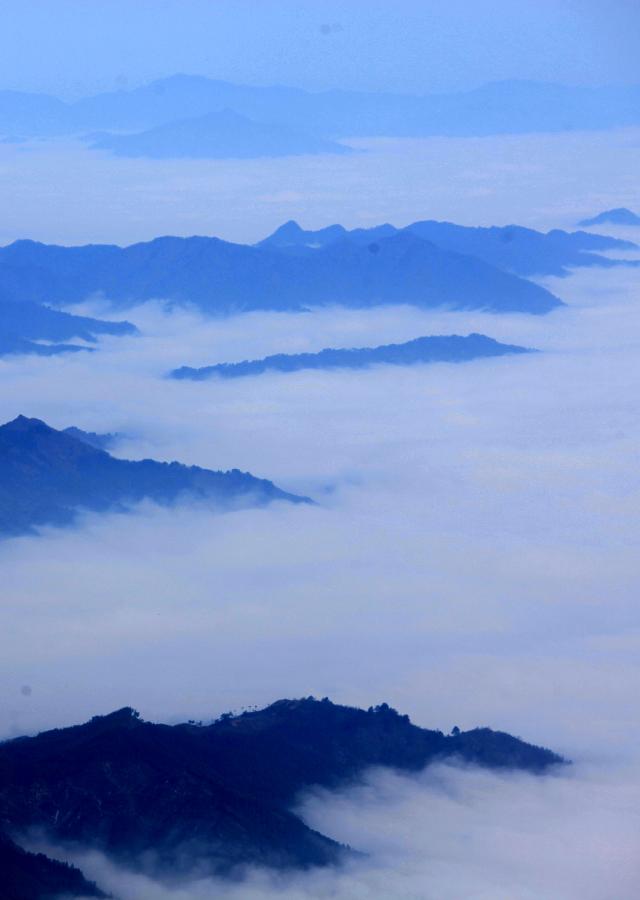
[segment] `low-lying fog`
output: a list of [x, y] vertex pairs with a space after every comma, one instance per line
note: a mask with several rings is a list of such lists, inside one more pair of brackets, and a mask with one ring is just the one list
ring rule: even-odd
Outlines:
[[[637, 574], [640, 424], [633, 385], [640, 340], [637, 269], [579, 271], [568, 279], [546, 281], [570, 306], [544, 318], [390, 309], [367, 311], [326, 310], [298, 315], [256, 314], [216, 322], [150, 305], [131, 312], [144, 337], [107, 340], [98, 354], [52, 359], [4, 359], [3, 421], [22, 411], [52, 423], [125, 433], [116, 453], [246, 469], [318, 499], [317, 508], [283, 506], [219, 515], [186, 506], [171, 511], [142, 506], [134, 515], [87, 516], [78, 527], [1, 543], [4, 615], [0, 674], [9, 691], [0, 724], [4, 736], [75, 722], [129, 703], [153, 720], [200, 719], [285, 696], [313, 694], [356, 705], [388, 701], [426, 727], [492, 725], [563, 752], [577, 761], [574, 770], [548, 780], [445, 769], [416, 780], [373, 775], [368, 787], [308, 801], [307, 814], [319, 827], [373, 855], [351, 870], [297, 877], [283, 885], [258, 872], [249, 887], [200, 886], [192, 896], [225, 896], [446, 897], [601, 898], [615, 871], [617, 898], [629, 897], [639, 825], [635, 794], [640, 732], [635, 714], [639, 669]], [[161, 377], [170, 367], [337, 345], [365, 345], [426, 334], [474, 331], [543, 350], [530, 356], [416, 367], [269, 375], [232, 381], [174, 382]], [[165, 894], [93, 857], [87, 869], [126, 900]]]
[[615, 206], [638, 207], [637, 161], [640, 148], [640, 128], [611, 131], [458, 138], [344, 140], [360, 152], [345, 156], [322, 155], [249, 160], [155, 160], [115, 158], [72, 141], [34, 141], [28, 144], [0, 143], [0, 205], [5, 213], [0, 224], [0, 245], [22, 238], [69, 244], [100, 242], [125, 244], [162, 235], [213, 234], [228, 240], [253, 243], [292, 217], [311, 229], [338, 221], [350, 227], [376, 225], [387, 220], [398, 226], [423, 218], [443, 219], [469, 225], [520, 224], [536, 228], [573, 227], [578, 220]]
[[[640, 347], [640, 269], [582, 270], [565, 279], [544, 280], [569, 306], [541, 318], [390, 308], [361, 311], [329, 309], [301, 314], [251, 314], [217, 322], [150, 304], [128, 312], [144, 336], [105, 340], [98, 353], [46, 359], [26, 357], [1, 359], [0, 421], [25, 413], [52, 424], [123, 433], [115, 455], [177, 460], [214, 468], [239, 467], [318, 500], [315, 508], [284, 506], [219, 515], [188, 505], [171, 511], [144, 505], [131, 515], [85, 516], [76, 527], [0, 543], [3, 625], [0, 635], [0, 678], [7, 687], [0, 720], [1, 737], [69, 724], [129, 704], [156, 720], [204, 719], [285, 696], [315, 695], [365, 707], [385, 700], [427, 727], [491, 725], [567, 754], [577, 765], [547, 779], [440, 767], [416, 779], [374, 772], [363, 787], [304, 799], [305, 814], [317, 827], [372, 854], [346, 871], [307, 874], [283, 881], [258, 872], [244, 885], [205, 884], [172, 892], [111, 868], [97, 857], [82, 861], [86, 871], [124, 900], [203, 898], [371, 898], [567, 900], [632, 900], [638, 884], [640, 729], [636, 713], [640, 667], [640, 619], [637, 606], [640, 480], [637, 372]], [[171, 368], [335, 346], [371, 346], [428, 334], [473, 332], [540, 349], [543, 353], [459, 364], [269, 375], [230, 381], [176, 382], [162, 377]], [[394, 215], [372, 211], [375, 220], [417, 218], [407, 204]], [[614, 176], [610, 200], [621, 201], [622, 176]]]

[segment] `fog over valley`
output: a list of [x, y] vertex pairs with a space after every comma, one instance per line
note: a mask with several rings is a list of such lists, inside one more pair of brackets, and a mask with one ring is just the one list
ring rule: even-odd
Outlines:
[[[152, 27], [149, 4], [97, 4], [91, 15], [74, 0], [57, 0], [61, 49], [74, 37], [79, 57], [53, 65], [48, 13], [38, 11], [24, 71], [0, 76], [0, 526], [0, 900], [277, 900], [636, 900], [640, 841], [640, 619], [638, 615], [640, 270], [638, 73], [626, 45], [640, 17], [620, 0], [610, 12], [497, 3], [490, 32], [473, 4], [401, 1], [393, 18], [385, 4], [297, 4], [276, 0], [263, 6], [166, 2]], [[24, 13], [11, 0], [4, 71]], [[117, 7], [141, 54], [127, 69], [130, 37], [113, 31]]]

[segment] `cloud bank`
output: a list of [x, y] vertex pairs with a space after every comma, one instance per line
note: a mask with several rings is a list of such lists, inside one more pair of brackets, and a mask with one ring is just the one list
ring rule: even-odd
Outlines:
[[[2, 737], [73, 722], [129, 703], [153, 720], [202, 719], [285, 696], [313, 694], [363, 706], [385, 700], [427, 727], [491, 725], [547, 745], [577, 760], [574, 770], [547, 780], [446, 769], [429, 771], [418, 780], [377, 772], [359, 789], [302, 800], [310, 822], [372, 854], [352, 869], [275, 881], [261, 872], [242, 885], [205, 884], [182, 890], [157, 887], [91, 859], [84, 870], [125, 899], [237, 898], [380, 897], [582, 900], [631, 900], [637, 891], [639, 729], [635, 711], [640, 659], [637, 583], [640, 418], [635, 390], [640, 333], [638, 269], [582, 270], [566, 279], [544, 282], [569, 305], [543, 318], [421, 311], [407, 308], [250, 315], [212, 322], [150, 304], [131, 313], [144, 336], [102, 340], [101, 351], [87, 358], [1, 360], [3, 421], [23, 411], [55, 425], [124, 433], [116, 455], [173, 459], [214, 468], [239, 467], [320, 501], [315, 508], [274, 507], [219, 516], [185, 505], [171, 511], [143, 505], [132, 515], [83, 516], [79, 527], [0, 543], [3, 625], [0, 635], [0, 678], [6, 687], [0, 727]], [[540, 354], [464, 364], [261, 376], [230, 382], [170, 382], [161, 376], [175, 366], [411, 339], [417, 335], [475, 332], [543, 350]]]

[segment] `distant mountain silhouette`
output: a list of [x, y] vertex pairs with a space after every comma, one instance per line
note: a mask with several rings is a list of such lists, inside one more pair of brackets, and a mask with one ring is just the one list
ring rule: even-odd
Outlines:
[[528, 348], [500, 343], [484, 335], [474, 333], [465, 337], [456, 335], [421, 337], [404, 343], [383, 345], [374, 348], [340, 349], [328, 348], [316, 353], [286, 354], [271, 355], [262, 359], [232, 363], [222, 363], [199, 368], [185, 366], [172, 371], [170, 376], [176, 379], [204, 380], [213, 377], [232, 378], [262, 374], [269, 371], [292, 372], [307, 369], [332, 369], [336, 368], [361, 369], [380, 364], [395, 365], [409, 365], [442, 361], [455, 362], [467, 361], [481, 357], [490, 357], [531, 352]]
[[40, 420], [21, 416], [0, 427], [0, 534], [10, 535], [33, 531], [36, 526], [47, 524], [61, 525], [71, 523], [79, 509], [102, 511], [113, 509], [124, 510], [134, 503], [147, 499], [163, 504], [170, 504], [189, 497], [221, 510], [243, 506], [263, 505], [271, 501], [310, 502], [306, 499], [284, 492], [270, 482], [236, 470], [224, 472], [183, 465], [176, 462], [164, 463], [151, 460], [131, 461], [118, 459], [67, 433], [55, 430]]
[[[51, 355], [88, 349], [82, 345], [60, 343], [74, 337], [90, 343], [96, 343], [96, 335], [108, 334], [113, 335], [124, 335], [136, 333], [137, 329], [128, 322], [111, 322], [73, 315], [46, 307], [36, 303], [14, 300], [4, 301], [0, 299], [0, 355], [28, 353], [42, 355]], [[44, 344], [37, 341], [46, 341], [51, 343]]]
[[514, 80], [491, 83], [472, 91], [422, 96], [333, 90], [315, 93], [293, 88], [238, 85], [197, 76], [175, 75], [134, 89], [100, 94], [67, 104], [48, 96], [0, 91], [0, 134], [21, 137], [80, 134], [90, 129], [126, 131], [149, 129], [181, 119], [199, 117], [229, 109], [252, 120], [262, 121], [332, 139], [354, 136], [422, 137], [435, 135], [466, 136], [617, 127], [640, 124], [640, 88], [636, 86], [574, 87]]
[[635, 244], [615, 238], [583, 232], [568, 232], [557, 230], [544, 233], [514, 225], [499, 227], [469, 227], [446, 222], [428, 220], [416, 222], [400, 230], [387, 223], [367, 229], [360, 228], [347, 231], [342, 225], [333, 225], [316, 231], [303, 229], [294, 221], [287, 222], [257, 245], [292, 253], [325, 246], [348, 239], [363, 244], [404, 233], [410, 233], [429, 241], [441, 249], [478, 258], [496, 267], [522, 276], [539, 275], [565, 275], [570, 268], [595, 265], [609, 267], [616, 265], [617, 261], [598, 255], [592, 251], [637, 249]]
[[62, 430], [62, 432], [87, 444], [99, 450], [108, 450], [122, 436], [116, 433], [106, 433], [102, 434], [93, 432], [87, 432], [74, 426], [70, 426]]
[[40, 853], [30, 853], [21, 848], [6, 835], [0, 831], [0, 887], [2, 900], [56, 900], [75, 897], [88, 898], [107, 898], [106, 894], [99, 890], [95, 884], [86, 880], [78, 869], [50, 858]]
[[160, 725], [142, 721], [129, 707], [80, 725], [0, 743], [0, 826], [12, 832], [16, 839], [35, 828], [57, 845], [73, 844], [102, 851], [117, 863], [175, 877], [192, 872], [226, 874], [250, 864], [284, 869], [337, 863], [349, 850], [310, 828], [290, 808], [301, 790], [314, 786], [333, 788], [353, 782], [370, 766], [385, 766], [416, 773], [430, 763], [450, 759], [495, 769], [517, 769], [539, 774], [564, 761], [556, 754], [485, 727], [449, 735], [417, 727], [385, 704], [366, 711], [307, 698], [299, 700], [281, 700], [260, 711], [224, 716], [212, 725]]
[[407, 230], [364, 242], [349, 236], [316, 250], [304, 248], [293, 254], [277, 247], [240, 245], [208, 237], [164, 237], [123, 248], [111, 245], [67, 247], [20, 241], [0, 249], [0, 296], [20, 297], [33, 301], [64, 305], [82, 301], [98, 292], [120, 308], [151, 299], [164, 299], [176, 304], [193, 304], [206, 313], [228, 314], [246, 310], [298, 310], [312, 305], [334, 304], [363, 307], [385, 304], [413, 304], [423, 307], [480, 308], [500, 312], [546, 313], [562, 303], [545, 289], [474, 257], [445, 250]]
[[597, 226], [603, 224], [611, 224], [623, 226], [640, 226], [640, 216], [626, 208], [615, 208], [610, 210], [604, 211], [592, 218], [583, 220], [577, 224], [582, 227]]
[[226, 109], [202, 116], [169, 122], [144, 131], [131, 134], [106, 134], [94, 139], [90, 146], [94, 149], [108, 150], [118, 156], [162, 159], [169, 158], [208, 158], [212, 159], [274, 157], [324, 153], [346, 154], [354, 151], [344, 145], [281, 125], [274, 125], [255, 121], [230, 110]]

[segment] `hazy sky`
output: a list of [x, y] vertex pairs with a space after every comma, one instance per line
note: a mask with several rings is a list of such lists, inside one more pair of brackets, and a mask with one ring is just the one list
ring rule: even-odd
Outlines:
[[583, 84], [640, 83], [637, 49], [640, 32], [640, 7], [635, 0], [451, 0], [446, 3], [428, 0], [183, 0], [3, 0], [0, 36], [0, 87], [43, 91], [70, 96], [129, 86], [179, 71], [250, 83], [285, 83], [315, 89], [336, 87], [417, 92], [469, 88], [493, 79], [520, 78]]

